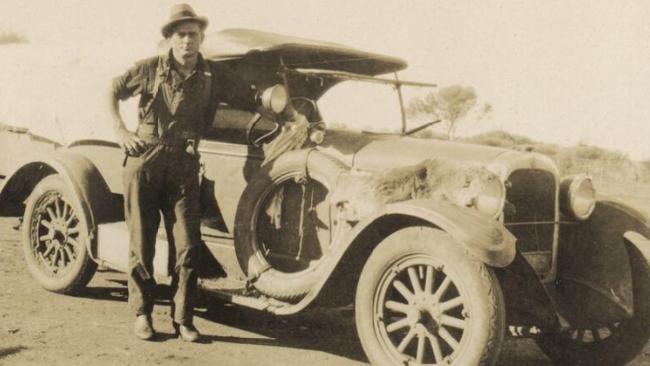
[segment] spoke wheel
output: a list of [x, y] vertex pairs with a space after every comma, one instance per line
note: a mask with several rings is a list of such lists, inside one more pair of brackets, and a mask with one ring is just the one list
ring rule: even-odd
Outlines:
[[443, 266], [432, 258], [418, 255], [411, 255], [393, 264], [381, 279], [378, 295], [375, 301], [375, 312], [379, 315], [376, 330], [383, 344], [396, 355], [414, 360], [420, 364], [438, 364], [454, 359], [456, 351], [461, 348], [470, 314], [466, 306], [465, 294], [460, 294], [452, 277], [445, 273]]
[[60, 193], [55, 191], [49, 191], [38, 199], [30, 224], [30, 241], [32, 245], [33, 256], [37, 259], [44, 271], [55, 277], [64, 276], [70, 269], [79, 255], [80, 237], [79, 220], [70, 203], [64, 200]]
[[45, 288], [51, 291], [65, 293], [72, 293], [78, 290], [88, 282], [94, 273], [97, 265], [87, 256], [87, 244], [89, 239], [86, 221], [81, 211], [71, 199], [72, 195], [62, 178], [57, 175], [45, 177], [37, 186], [27, 202], [23, 224], [23, 246], [26, 262], [33, 277]]
[[563, 333], [562, 336], [571, 342], [574, 342], [583, 346], [595, 345], [601, 342], [606, 341], [617, 334], [620, 330], [620, 323], [618, 322], [607, 326], [599, 327], [595, 327], [592, 329], [571, 329]]
[[392, 234], [375, 249], [364, 267], [357, 290], [356, 311], [357, 328], [363, 346], [372, 364], [380, 365], [492, 365], [496, 360], [503, 338], [505, 327], [505, 315], [501, 290], [492, 272], [481, 263], [471, 257], [445, 233], [431, 228], [407, 228]]
[[326, 198], [330, 188], [335, 186], [337, 177], [349, 169], [338, 161], [320, 152], [307, 150], [294, 150], [285, 153], [266, 165], [251, 178], [239, 201], [235, 223], [235, 250], [239, 264], [246, 276], [253, 278], [252, 285], [266, 296], [288, 302], [297, 302], [316, 286], [326, 273], [328, 260], [334, 260], [335, 256], [329, 256], [332, 226], [329, 203]]
[[642, 350], [650, 338], [650, 263], [635, 247], [627, 246], [632, 272], [634, 304], [634, 317], [603, 326], [594, 326], [589, 329], [571, 329], [560, 333], [551, 332], [543, 333], [537, 342], [540, 347], [553, 361], [556, 365], [563, 366], [597, 365], [622, 366], [634, 359]]

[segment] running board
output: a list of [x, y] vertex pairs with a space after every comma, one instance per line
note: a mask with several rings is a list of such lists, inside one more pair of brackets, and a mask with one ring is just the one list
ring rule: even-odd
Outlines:
[[273, 299], [259, 293], [253, 289], [248, 289], [245, 282], [227, 278], [201, 278], [199, 281], [199, 288], [203, 290], [209, 295], [234, 304], [253, 309], [263, 311], [267, 311], [273, 313], [279, 308], [291, 307], [293, 304], [288, 303]]
[[[99, 264], [123, 272], [128, 272], [129, 250], [129, 231], [125, 222], [121, 221], [119, 222], [100, 224], [98, 228], [97, 253]], [[164, 229], [162, 225], [158, 232], [155, 247], [155, 254], [153, 262], [154, 268], [154, 275], [158, 278], [165, 278], [170, 276], [169, 269], [169, 247]]]
[[[307, 297], [295, 304], [285, 302], [271, 298], [261, 294], [244, 281], [232, 275], [228, 277], [214, 278], [199, 278], [199, 288], [209, 295], [240, 306], [268, 312], [278, 315], [289, 315], [304, 309], [311, 300]], [[123, 222], [100, 224], [98, 228], [98, 245], [97, 252], [99, 264], [125, 273], [128, 268], [128, 258], [129, 234], [127, 225]], [[168, 266], [169, 250], [164, 229], [158, 231], [154, 261], [154, 274], [157, 279], [163, 280], [169, 277]], [[229, 258], [224, 253], [231, 252], [234, 259], [234, 250], [228, 246], [207, 241], [208, 249], [222, 259]], [[226, 273], [234, 274], [233, 265], [229, 267], [230, 261], [224, 261]]]

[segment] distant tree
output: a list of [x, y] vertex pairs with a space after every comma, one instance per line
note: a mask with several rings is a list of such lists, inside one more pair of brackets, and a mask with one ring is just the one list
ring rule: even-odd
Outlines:
[[430, 92], [425, 97], [412, 99], [406, 109], [407, 115], [412, 117], [424, 115], [431, 115], [441, 120], [441, 124], [449, 140], [455, 140], [458, 124], [464, 120], [469, 118], [470, 112], [476, 112], [474, 121], [479, 121], [489, 114], [492, 110], [492, 106], [486, 102], [477, 109], [478, 102], [476, 93], [473, 87], [458, 85], [452, 85], [440, 88], [437, 92]]
[[26, 43], [29, 41], [25, 37], [16, 33], [12, 32], [0, 32], [0, 45], [13, 44], [22, 43]]

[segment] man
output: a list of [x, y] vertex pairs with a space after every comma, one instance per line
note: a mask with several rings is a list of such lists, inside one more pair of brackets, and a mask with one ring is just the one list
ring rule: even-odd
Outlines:
[[[153, 260], [156, 237], [162, 212], [171, 250], [175, 250], [175, 264], [172, 276], [172, 315], [174, 329], [183, 341], [197, 341], [200, 336], [192, 321], [193, 305], [197, 289], [197, 259], [200, 242], [200, 221], [198, 175], [200, 165], [196, 148], [203, 131], [212, 122], [218, 102], [225, 102], [237, 108], [255, 110], [254, 87], [245, 84], [222, 65], [204, 60], [199, 51], [208, 22], [205, 17], [199, 17], [188, 4], [172, 6], [169, 20], [162, 28], [162, 33], [171, 47], [169, 54], [140, 61], [123, 75], [113, 80], [110, 104], [115, 130], [121, 145], [127, 154], [124, 172], [124, 192], [125, 216], [130, 232], [130, 252], [128, 277], [129, 303], [137, 315], [133, 332], [139, 338], [149, 340], [155, 336], [151, 318], [154, 298]], [[140, 95], [139, 110], [139, 124], [135, 134], [126, 129], [119, 110], [119, 101]]]

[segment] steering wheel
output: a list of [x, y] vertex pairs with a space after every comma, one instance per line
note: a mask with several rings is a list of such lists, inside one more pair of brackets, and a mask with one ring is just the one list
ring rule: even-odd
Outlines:
[[253, 132], [257, 124], [261, 121], [263, 117], [261, 113], [255, 113], [248, 123], [247, 126], [246, 137], [248, 144], [259, 148], [262, 144], [268, 140], [278, 132], [281, 126], [277, 121], [271, 120], [275, 127], [270, 131], [257, 138], [253, 138]]

